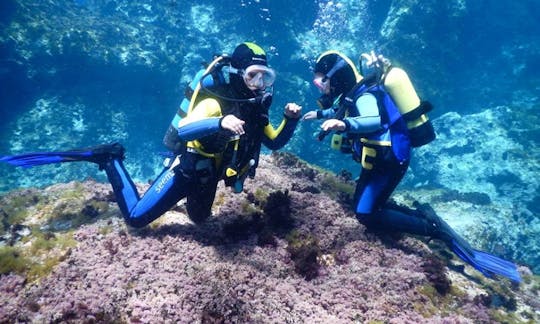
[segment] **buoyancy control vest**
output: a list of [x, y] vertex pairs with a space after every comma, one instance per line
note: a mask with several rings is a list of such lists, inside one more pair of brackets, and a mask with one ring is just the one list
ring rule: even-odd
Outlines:
[[185, 144], [178, 135], [178, 125], [181, 119], [185, 118], [197, 103], [209, 96], [203, 89], [214, 90], [229, 83], [228, 73], [225, 70], [230, 62], [230, 58], [224, 54], [216, 58], [204, 69], [199, 70], [195, 75], [193, 79], [186, 87], [184, 93], [184, 97], [166, 132], [163, 139], [163, 143], [169, 150], [175, 154], [180, 154], [184, 152], [185, 148]]
[[374, 74], [368, 76], [355, 85], [341, 100], [339, 110], [341, 120], [345, 115], [353, 117], [356, 110], [355, 104], [357, 99], [365, 93], [369, 93], [375, 96], [379, 110], [379, 114], [381, 118], [381, 129], [372, 133], [363, 135], [353, 134], [335, 134], [332, 138], [332, 148], [340, 150], [345, 153], [353, 153], [353, 158], [362, 164], [365, 169], [372, 169], [376, 167], [387, 167], [386, 163], [395, 159], [387, 153], [393, 152], [393, 156], [400, 162], [410, 159], [410, 147], [419, 147], [431, 142], [435, 137], [434, 128], [425, 114], [433, 108], [428, 102], [421, 102], [406, 73], [400, 69], [391, 67], [382, 78]]
[[[354, 103], [357, 98], [365, 93], [370, 93], [376, 98], [381, 120], [381, 129], [368, 134], [364, 134], [357, 137], [352, 146], [353, 156], [355, 159], [362, 163], [363, 167], [370, 170], [375, 164], [380, 167], [386, 167], [386, 163], [394, 160], [394, 156], [400, 163], [410, 159], [410, 148], [411, 144], [406, 124], [400, 113], [398, 108], [386, 90], [380, 85], [375, 85], [370, 87], [365, 86], [358, 89], [354, 97]], [[393, 157], [388, 153], [393, 151]]]
[[[379, 108], [383, 108], [380, 115], [381, 115], [383, 127], [392, 125], [402, 117], [406, 122], [407, 134], [412, 147], [419, 147], [427, 144], [434, 140], [436, 136], [434, 129], [431, 122], [427, 116], [427, 113], [432, 110], [432, 106], [429, 102], [420, 100], [406, 72], [399, 68], [391, 66], [380, 80], [375, 79], [375, 75], [371, 75], [364, 78], [340, 100], [340, 105], [344, 105], [345, 111], [351, 111], [353, 105], [358, 97], [367, 92], [371, 93], [376, 97]], [[350, 152], [350, 142], [348, 138], [344, 138], [339, 134], [335, 134], [332, 139], [331, 146], [335, 149], [340, 149], [344, 152]]]
[[185, 152], [187, 144], [178, 137], [178, 125], [181, 119], [186, 117], [200, 101], [210, 97], [218, 101], [223, 115], [232, 114], [247, 122], [244, 126], [245, 136], [229, 137], [229, 131], [225, 130], [204, 137], [197, 140], [201, 147], [200, 153], [207, 157], [214, 157], [220, 166], [218, 172], [223, 175], [226, 185], [232, 187], [236, 193], [242, 191], [244, 181], [247, 176], [254, 177], [259, 157], [264, 129], [268, 121], [268, 109], [271, 96], [263, 95], [259, 97], [244, 99], [236, 99], [230, 83], [230, 57], [223, 55], [213, 60], [207, 68], [198, 71], [191, 82], [187, 85], [184, 97], [164, 136], [163, 142], [167, 148], [177, 155]]
[[225, 184], [234, 188], [235, 192], [239, 192], [242, 190], [243, 182], [247, 176], [253, 178], [257, 167], [264, 133], [265, 126], [269, 123], [267, 112], [267, 108], [258, 103], [250, 103], [244, 102], [242, 103], [237, 103], [228, 107], [237, 110], [228, 112], [245, 121], [244, 128], [245, 134], [241, 136], [234, 142], [229, 144], [227, 148], [223, 153], [222, 157], [228, 164], [224, 170], [224, 176]]
[[[253, 178], [257, 167], [265, 128], [268, 123], [268, 107], [259, 102], [239, 101], [228, 101], [221, 98], [217, 98], [223, 115], [233, 115], [246, 122], [243, 126], [245, 133], [241, 136], [233, 136], [231, 132], [227, 130], [223, 130], [196, 140], [199, 145], [197, 152], [205, 156], [214, 158], [216, 162], [217, 172], [224, 181], [226, 186], [232, 187], [235, 193], [243, 191], [243, 183], [247, 177]], [[211, 90], [218, 94], [227, 97], [233, 95], [231, 87], [218, 87]]]

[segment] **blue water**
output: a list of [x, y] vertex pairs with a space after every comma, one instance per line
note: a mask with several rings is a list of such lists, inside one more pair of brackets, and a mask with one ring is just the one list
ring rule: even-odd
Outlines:
[[[128, 149], [126, 164], [136, 181], [145, 182], [154, 178], [161, 167], [162, 137], [181, 100], [185, 85], [201, 66], [215, 54], [231, 52], [242, 41], [254, 41], [267, 50], [270, 64], [278, 73], [271, 116], [274, 126], [280, 121], [283, 105], [293, 101], [302, 105], [305, 111], [316, 109], [317, 90], [311, 84], [311, 68], [319, 53], [331, 49], [339, 49], [356, 61], [360, 53], [372, 50], [382, 53], [408, 72], [422, 99], [430, 100], [436, 108], [429, 116], [435, 121], [451, 111], [463, 116], [486, 113], [500, 106], [508, 107], [512, 115], [501, 117], [508, 123], [500, 130], [508, 133], [504, 136], [520, 144], [519, 148], [508, 149], [509, 162], [515, 155], [523, 159], [509, 172], [528, 179], [538, 179], [538, 97], [540, 44], [537, 35], [540, 25], [537, 15], [540, 5], [537, 0], [510, 3], [490, 1], [392, 1], [388, 0], [310, 1], [261, 0], [257, 1], [195, 1], [61, 0], [42, 2], [23, 0], [2, 0], [0, 7], [0, 155], [86, 146], [113, 141], [121, 141]], [[94, 165], [67, 165], [18, 170], [0, 164], [0, 192], [20, 187], [39, 186], [91, 177], [106, 181]], [[329, 146], [314, 139], [319, 123], [301, 123], [295, 136], [285, 149], [308, 161], [337, 172], [345, 168], [357, 176], [359, 167], [347, 156], [336, 154]], [[427, 167], [416, 161], [430, 159], [429, 152], [418, 152], [404, 186], [408, 188], [440, 181], [442, 171], [422, 172]], [[519, 200], [538, 222], [538, 190], [535, 197], [508, 197]], [[498, 186], [504, 196], [523, 190], [517, 182], [505, 187], [501, 181]], [[481, 131], [475, 131], [474, 143], [489, 141]], [[474, 171], [470, 170], [455, 177], [466, 179], [474, 178]], [[476, 149], [460, 143], [466, 153]], [[538, 188], [535, 180], [526, 188]]]
[[[2, 58], [0, 63], [2, 130], [1, 151], [13, 153], [30, 149], [55, 149], [65, 145], [78, 146], [95, 144], [97, 139], [122, 141], [137, 158], [160, 149], [161, 135], [181, 98], [184, 84], [215, 53], [230, 53], [237, 44], [246, 40], [258, 42], [267, 50], [271, 65], [278, 71], [274, 102], [274, 122], [280, 118], [279, 110], [286, 102], [297, 101], [307, 110], [315, 109], [316, 90], [310, 84], [310, 68], [320, 52], [330, 49], [339, 49], [355, 60], [360, 53], [375, 49], [407, 69], [423, 99], [429, 99], [435, 106], [432, 119], [448, 111], [472, 113], [489, 107], [516, 102], [516, 89], [537, 102], [533, 95], [537, 77], [533, 72], [537, 66], [538, 42], [531, 31], [538, 30], [538, 19], [527, 19], [539, 4], [531, 0], [510, 6], [469, 1], [456, 4], [425, 3], [400, 8], [400, 1], [301, 1], [292, 3], [279, 1], [153, 1], [139, 2], [96, 0], [58, 1], [36, 6], [30, 1], [2, 1]], [[303, 124], [299, 135], [288, 148], [302, 157], [339, 171], [320, 144], [307, 138], [317, 131], [317, 123]], [[34, 141], [28, 133], [42, 134], [39, 127], [34, 133], [34, 123], [43, 123], [34, 111], [38, 100], [53, 101], [57, 107], [49, 107], [48, 122], [57, 125]], [[139, 180], [152, 178], [155, 170], [151, 161], [134, 174]], [[0, 184], [0, 191], [15, 185], [9, 181]], [[24, 125], [14, 125], [22, 117], [29, 119]]]

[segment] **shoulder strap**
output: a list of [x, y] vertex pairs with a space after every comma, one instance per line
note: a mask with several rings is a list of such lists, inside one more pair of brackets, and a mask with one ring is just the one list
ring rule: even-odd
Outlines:
[[[355, 101], [354, 100], [359, 94], [364, 93], [368, 91], [372, 88], [380, 84], [381, 80], [376, 76], [378, 75], [374, 73], [367, 76], [357, 83], [347, 94], [343, 100], [344, 104], [351, 104]], [[365, 86], [364, 90], [360, 90], [360, 89]]]
[[[354, 102], [355, 97], [359, 94], [357, 93], [361, 87], [366, 86], [366, 88], [360, 92], [367, 91], [381, 82], [375, 73], [374, 73], [367, 76], [361, 80], [340, 100], [339, 107], [335, 113], [335, 119], [343, 120], [348, 109]], [[319, 133], [317, 137], [320, 142], [331, 132], [322, 130]]]
[[[192, 97], [196, 98], [200, 91], [201, 91], [202, 85], [202, 81], [206, 76], [211, 75], [219, 66], [220, 70], [226, 63], [224, 62], [229, 58], [225, 56], [220, 56], [218, 57], [212, 61], [206, 69], [197, 85], [193, 91]], [[193, 109], [196, 100], [191, 100], [187, 113], [191, 112]]]

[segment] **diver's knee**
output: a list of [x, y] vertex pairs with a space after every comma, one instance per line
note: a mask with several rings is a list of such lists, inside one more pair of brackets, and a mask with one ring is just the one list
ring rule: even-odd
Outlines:
[[197, 212], [192, 212], [187, 214], [190, 220], [194, 223], [198, 225], [205, 222], [211, 216], [211, 212], [203, 212], [205, 213]]
[[188, 216], [195, 224], [199, 224], [205, 222], [212, 214], [212, 207], [215, 195], [216, 186], [202, 186], [197, 189], [195, 193], [189, 194], [186, 198], [186, 207]]
[[142, 228], [149, 224], [150, 223], [147, 218], [148, 217], [136, 217], [130, 216], [132, 217], [126, 217], [124, 218], [127, 225], [128, 225], [131, 227], [138, 228]]
[[212, 214], [211, 207], [212, 207], [211, 203], [209, 206], [194, 205], [189, 199], [187, 204], [186, 202], [186, 207], [189, 219], [194, 223], [198, 225], [206, 221]]
[[359, 222], [368, 227], [372, 226], [374, 223], [374, 218], [372, 213], [356, 213], [356, 217]]

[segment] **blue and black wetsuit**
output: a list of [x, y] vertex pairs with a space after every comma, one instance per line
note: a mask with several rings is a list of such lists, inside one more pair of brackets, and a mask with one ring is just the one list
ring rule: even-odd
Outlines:
[[[388, 206], [387, 201], [392, 193], [403, 178], [409, 166], [411, 155], [411, 144], [406, 123], [392, 99], [382, 86], [370, 86], [363, 85], [354, 90], [354, 94], [348, 94], [348, 98], [353, 100], [341, 100], [340, 104], [347, 105], [347, 114], [343, 120], [346, 126], [344, 131], [345, 141], [351, 141], [351, 149], [354, 160], [360, 163], [362, 168], [355, 190], [353, 202], [357, 219], [369, 228], [387, 231], [396, 231], [419, 235], [425, 235], [443, 239], [448, 241], [446, 234], [441, 230], [438, 217], [430, 219], [421, 213], [412, 213], [407, 210]], [[317, 118], [331, 119], [335, 112], [333, 108], [318, 111]]]
[[[341, 100], [341, 104], [347, 105], [347, 116], [343, 120], [346, 126], [344, 133], [345, 138], [344, 142], [350, 141], [353, 158], [360, 163], [362, 168], [355, 190], [353, 204], [357, 218], [360, 222], [372, 229], [389, 230], [437, 237], [442, 235], [435, 221], [428, 219], [420, 213], [411, 213], [395, 208], [389, 208], [387, 202], [390, 196], [405, 175], [409, 165], [411, 154], [411, 146], [406, 123], [395, 104], [387, 92], [381, 86], [373, 86], [368, 89], [365, 85], [357, 88], [354, 94], [347, 96], [353, 100]], [[329, 119], [334, 116], [335, 110], [331, 108], [317, 112], [317, 118]]]
[[[397, 108], [386, 92], [379, 87], [367, 88], [363, 86], [357, 89], [352, 101], [347, 108], [347, 116], [343, 120], [346, 125], [344, 133], [346, 139], [351, 142], [353, 158], [361, 164], [362, 168], [355, 192], [354, 199], [355, 212], [359, 221], [370, 226], [376, 226], [380, 221], [380, 213], [389, 197], [404, 176], [409, 164], [411, 151], [406, 125]], [[318, 118], [333, 118], [334, 110], [331, 108], [318, 112]], [[341, 104], [346, 104], [344, 99]]]
[[[220, 180], [225, 180], [227, 185], [241, 188], [244, 177], [255, 168], [261, 143], [273, 151], [285, 145], [293, 134], [298, 120], [285, 117], [276, 130], [268, 123], [267, 110], [259, 103], [237, 102], [233, 103], [213, 98], [208, 98], [199, 102], [188, 116], [179, 123], [178, 132], [181, 139], [187, 142], [187, 151], [176, 158], [171, 166], [164, 169], [141, 199], [120, 158], [109, 161], [103, 166], [112, 185], [121, 211], [127, 223], [135, 227], [144, 227], [174, 206], [181, 199], [187, 196], [187, 208], [190, 218], [195, 222], [201, 222], [210, 216], [217, 185]], [[240, 138], [231, 136], [230, 132], [221, 128], [221, 119], [228, 114], [233, 114], [246, 122], [244, 126], [245, 132]], [[234, 178], [230, 178], [224, 173], [230, 166], [239, 173]]]

